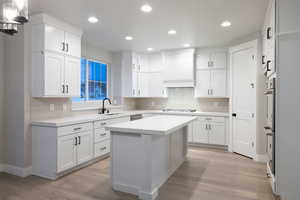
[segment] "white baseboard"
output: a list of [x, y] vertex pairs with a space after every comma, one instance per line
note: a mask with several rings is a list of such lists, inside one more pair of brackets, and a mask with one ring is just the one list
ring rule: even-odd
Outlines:
[[265, 163], [267, 163], [269, 159], [268, 160], [268, 155], [266, 154], [257, 154], [254, 156], [254, 160], [258, 162]]
[[32, 167], [24, 168], [22, 168], [10, 165], [3, 165], [3, 169], [2, 171], [6, 173], [21, 177], [26, 177], [31, 175], [32, 173]]

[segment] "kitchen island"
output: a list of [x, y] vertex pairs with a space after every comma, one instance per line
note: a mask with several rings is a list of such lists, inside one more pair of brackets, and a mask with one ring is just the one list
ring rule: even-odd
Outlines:
[[184, 116], [155, 116], [138, 120], [106, 126], [106, 130], [110, 130], [111, 136], [111, 169], [112, 185], [114, 190], [138, 195], [141, 200], [156, 199], [160, 187], [176, 170], [186, 159], [187, 151], [187, 132], [188, 134], [187, 126], [196, 119], [196, 117]]

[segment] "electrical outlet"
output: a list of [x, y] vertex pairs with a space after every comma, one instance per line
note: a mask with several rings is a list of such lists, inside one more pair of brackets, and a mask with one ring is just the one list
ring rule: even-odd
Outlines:
[[50, 109], [49, 107], [50, 112], [54, 112], [55, 110], [55, 105], [54, 104], [50, 104]]
[[67, 112], [67, 104], [63, 104], [63, 112]]

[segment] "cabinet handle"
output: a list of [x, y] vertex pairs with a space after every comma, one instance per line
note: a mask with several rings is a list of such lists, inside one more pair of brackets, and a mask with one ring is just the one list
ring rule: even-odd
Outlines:
[[205, 129], [208, 130], [208, 125], [206, 123]]
[[211, 93], [209, 94], [213, 95], [213, 89], [211, 89]]
[[268, 40], [271, 39], [272, 35], [271, 37], [271, 32], [272, 28], [270, 27], [268, 27], [267, 30], [267, 38]]
[[264, 54], [262, 57], [262, 64], [266, 64], [265, 60], [266, 56]]
[[77, 146], [78, 142], [77, 144], [78, 140], [77, 142], [77, 137], [75, 137], [75, 146]]
[[209, 126], [209, 130], [212, 130], [212, 127], [210, 123]]
[[267, 72], [271, 71], [270, 68], [271, 61], [269, 60], [268, 59], [266, 67], [267, 69], [266, 70]]
[[70, 44], [66, 43], [66, 52], [69, 52], [69, 45]]
[[102, 134], [99, 135], [101, 136], [106, 136], [106, 133]]
[[78, 142], [79, 146], [81, 143], [81, 136], [78, 136], [79, 140], [79, 144]]
[[210, 90], [208, 88], [208, 95], [210, 95]]
[[72, 129], [75, 131], [77, 131], [83, 129], [80, 127], [77, 128]]
[[141, 93], [139, 89], [138, 91], [138, 95], [140, 96], [140, 92]]
[[62, 85], [62, 93], [65, 93], [65, 85]]
[[62, 51], [65, 51], [65, 44], [66, 43], [62, 42]]
[[135, 94], [135, 89], [133, 89], [133, 97]]
[[105, 148], [107, 147], [103, 147], [99, 149], [102, 151], [107, 149]]
[[70, 86], [66, 85], [66, 93], [69, 93], [69, 87]]
[[101, 126], [103, 126], [107, 124], [106, 122], [102, 123], [101, 122]]

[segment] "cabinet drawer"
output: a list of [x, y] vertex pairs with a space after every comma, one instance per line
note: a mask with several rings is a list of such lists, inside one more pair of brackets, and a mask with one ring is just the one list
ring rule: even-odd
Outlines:
[[120, 118], [113, 119], [98, 121], [94, 122], [94, 128], [104, 128], [106, 125], [118, 123], [130, 121], [130, 118], [128, 117], [124, 117]]
[[106, 154], [110, 152], [110, 140], [106, 140], [95, 144], [94, 147], [95, 148], [94, 151], [94, 157], [98, 157]]
[[105, 130], [105, 128], [97, 128], [99, 129], [95, 129], [94, 134], [94, 142], [96, 143], [110, 138], [110, 132]]
[[68, 135], [69, 134], [75, 133], [88, 131], [93, 129], [93, 123], [81, 123], [83, 124], [79, 124], [68, 126], [58, 128], [58, 136]]
[[206, 117], [198, 117], [197, 121], [198, 120], [204, 122], [212, 122], [221, 123], [225, 123], [225, 118], [223, 117], [212, 117], [208, 116]]

